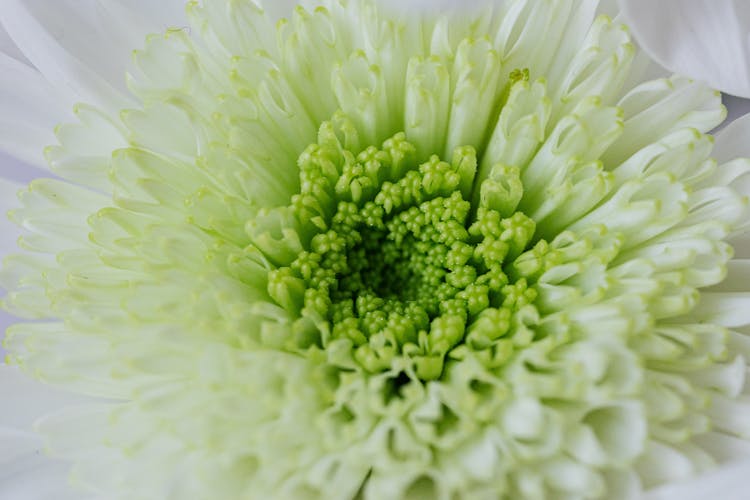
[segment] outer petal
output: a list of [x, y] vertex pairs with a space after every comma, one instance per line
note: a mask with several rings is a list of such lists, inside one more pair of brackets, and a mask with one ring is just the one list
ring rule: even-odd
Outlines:
[[383, 4], [389, 7], [389, 8], [423, 10], [429, 11], [458, 8], [458, 9], [477, 8], [484, 4], [488, 4], [488, 0], [464, 0], [460, 1], [452, 0], [410, 0], [406, 1], [392, 0], [383, 0]]
[[[717, 134], [713, 154], [719, 163], [730, 162], [737, 158], [750, 158], [750, 124], [750, 113], [731, 123]], [[731, 242], [735, 249], [735, 257], [750, 258], [750, 233], [735, 235]], [[742, 175], [734, 184], [741, 193], [750, 198], [750, 175]]]
[[[5, 256], [17, 250], [16, 242], [20, 236], [21, 232], [20, 227], [10, 221], [5, 213], [12, 207], [17, 199], [16, 194], [23, 186], [0, 177], [0, 261]], [[4, 333], [7, 327], [14, 323], [18, 319], [13, 316], [1, 310], [0, 311], [0, 340], [4, 339]], [[0, 359], [5, 357], [5, 353], [0, 345]], [[4, 161], [0, 159], [4, 168], [8, 160]], [[0, 369], [5, 369], [1, 364]], [[0, 292], [4, 292], [1, 287]]]
[[[75, 102], [84, 101], [115, 111], [129, 103], [125, 86], [125, 74], [129, 65], [132, 49], [142, 45], [148, 32], [161, 32], [170, 27], [184, 24], [184, 0], [166, 0], [155, 2], [144, 0], [0, 0], [0, 110], [0, 149], [23, 161], [38, 166], [47, 167], [42, 152], [44, 147], [56, 142], [53, 133], [54, 125], [72, 120], [70, 110]], [[20, 178], [8, 172], [8, 164], [1, 160], [0, 177]]]
[[[71, 117], [60, 94], [43, 77], [39, 72], [23, 63], [4, 54], [0, 54], [0, 93], [0, 148], [17, 158], [36, 166], [45, 167], [46, 163], [43, 157], [43, 146], [56, 142], [53, 131], [56, 124]], [[4, 169], [0, 168], [0, 176]]]
[[41, 383], [32, 379], [23, 373], [17, 368], [0, 363], [0, 400], [2, 404], [2, 411], [0, 411], [0, 429], [8, 429], [28, 433], [32, 432], [36, 420], [43, 416], [69, 406], [91, 401], [89, 398], [72, 394]]
[[[0, 152], [0, 178], [26, 182], [42, 175], [44, 172], [5, 153]], [[18, 48], [4, 29], [0, 25], [0, 59], [7, 68], [14, 68], [22, 73], [29, 71], [30, 63]], [[0, 99], [9, 99], [13, 106], [19, 100], [17, 95], [21, 92], [22, 88], [12, 88], [2, 83], [8, 83], [3, 80], [0, 85], [4, 90], [0, 92], [8, 94]], [[32, 155], [39, 164], [43, 162], [41, 151], [32, 151]], [[10, 143], [11, 150], [18, 142], [14, 136], [4, 142]], [[32, 80], [40, 81], [44, 78], [36, 72], [32, 72]], [[13, 71], [4, 74], [11, 81], [15, 81]], [[17, 118], [6, 116], [5, 120], [9, 122]], [[14, 127], [10, 127], [12, 135], [19, 130]], [[16, 61], [23, 63], [17, 66]], [[5, 240], [4, 231], [1, 237]], [[2, 109], [7, 113], [7, 107]], [[64, 111], [63, 116], [69, 116]], [[0, 319], [0, 325], [4, 324]], [[23, 119], [29, 118], [24, 115]], [[0, 219], [5, 220], [1, 215]], [[19, 154], [15, 156], [23, 156]]]
[[[682, 500], [701, 500], [707, 498], [720, 498], [724, 500], [742, 500], [747, 498], [747, 478], [750, 471], [750, 460], [748, 460], [746, 449], [738, 450], [738, 458], [736, 462], [729, 462], [712, 472], [690, 480], [661, 487], [651, 491], [645, 496], [644, 500], [669, 500], [678, 498]], [[750, 157], [750, 144], [747, 139], [750, 135], [750, 113], [734, 121], [716, 135], [716, 140], [713, 155], [720, 164], [742, 157]], [[746, 256], [750, 245], [747, 236], [741, 236], [733, 242], [737, 253], [742, 256]], [[750, 195], [750, 184], [742, 182], [736, 187], [746, 195]], [[737, 274], [736, 267], [730, 269], [730, 274]], [[738, 276], [734, 276], [736, 282]]]
[[40, 438], [33, 432], [32, 427], [37, 418], [70, 405], [81, 403], [85, 399], [52, 388], [32, 380], [14, 368], [0, 364], [0, 441], [0, 500], [83, 500], [90, 497], [73, 491], [68, 484], [70, 464], [46, 457], [42, 451], [43, 445]]
[[91, 1], [76, 2], [62, 1], [56, 2], [5, 0], [0, 5], [0, 21], [17, 46], [50, 82], [67, 89], [72, 99], [76, 101], [81, 100], [111, 107], [122, 107], [128, 103], [122, 91], [124, 87], [123, 69], [128, 53], [118, 50], [115, 36], [105, 37], [103, 24], [97, 27]]
[[746, 157], [750, 157], [750, 114], [748, 114], [734, 121], [716, 135], [716, 141], [713, 154], [719, 163], [730, 161], [736, 158]]
[[272, 19], [288, 18], [292, 13], [295, 6], [300, 3], [298, 0], [253, 0], [258, 4], [269, 14]]
[[28, 61], [23, 54], [18, 48], [13, 41], [6, 31], [0, 26], [0, 52], [1, 52], [23, 62], [28, 63]]
[[750, 471], [750, 461], [744, 461], [724, 466], [711, 473], [699, 477], [689, 481], [667, 485], [653, 490], [646, 494], [643, 500], [703, 500], [707, 499], [736, 500], [747, 500], [748, 484], [748, 475]]
[[0, 151], [0, 179], [5, 179], [17, 182], [27, 183], [36, 178], [50, 175], [46, 171], [38, 167], [35, 167], [28, 163], [19, 160], [7, 154]]
[[63, 462], [50, 459], [41, 454], [41, 443], [39, 438], [33, 434], [14, 431], [0, 428], [0, 442], [2, 446], [0, 453], [0, 500], [83, 500], [90, 497], [72, 489], [68, 484], [69, 465]]
[[5, 256], [17, 250], [16, 241], [21, 233], [21, 229], [9, 220], [6, 214], [9, 209], [17, 204], [17, 200], [16, 193], [23, 188], [23, 185], [1, 178], [0, 179], [0, 256]]
[[126, 31], [132, 36], [136, 37], [135, 44], [131, 48], [140, 47], [143, 43], [146, 34], [162, 32], [172, 26], [182, 26], [187, 23], [185, 15], [185, 0], [161, 0], [157, 2], [150, 0], [96, 0], [96, 4], [101, 8], [101, 14], [105, 12], [117, 20], [122, 31]]
[[622, 11], [636, 39], [646, 52], [658, 62], [670, 70], [706, 82], [713, 87], [727, 93], [750, 98], [750, 4], [745, 0], [619, 0]]
[[127, 103], [124, 74], [129, 64], [132, 49], [140, 47], [149, 32], [161, 32], [173, 26], [184, 25], [184, 0], [170, 0], [155, 2], [136, 1], [132, 2], [95, 0], [1, 0], [0, 21], [17, 47], [50, 81], [68, 88], [73, 99], [108, 106], [120, 106]]
[[727, 109], [727, 117], [724, 123], [725, 126], [750, 112], [750, 99], [741, 98], [727, 94], [723, 94], [722, 99], [723, 103]]

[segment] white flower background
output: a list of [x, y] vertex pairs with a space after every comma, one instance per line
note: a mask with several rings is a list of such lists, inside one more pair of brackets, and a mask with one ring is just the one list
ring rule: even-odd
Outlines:
[[[146, 34], [182, 24], [183, 0], [0, 0], [0, 172], [0, 211], [5, 211], [13, 202], [17, 187], [37, 177], [48, 176], [42, 154], [43, 145], [54, 142], [53, 127], [68, 118], [73, 102], [86, 101], [112, 107], [111, 97], [124, 91], [123, 76], [128, 67], [131, 47], [140, 45]], [[719, 141], [732, 150], [732, 156], [750, 156], [750, 0], [619, 0], [606, 3], [611, 12], [620, 16], [630, 25], [633, 35], [645, 52], [666, 69], [704, 81], [725, 93], [728, 117], [722, 128], [730, 127]], [[648, 500], [671, 499], [706, 499], [738, 500], [750, 498], [750, 459], [739, 461], [686, 483], [666, 486], [648, 494]], [[60, 490], [66, 469], [38, 458], [0, 469], [0, 500], [54, 499], [71, 498]], [[7, 369], [0, 387], [0, 406], [13, 405], [12, 422], [0, 414], [0, 423], [26, 432], [33, 417], [52, 407], [60, 400], [57, 395], [32, 388], [32, 383], [16, 377], [9, 381]], [[0, 255], [14, 250], [17, 231], [3, 216], [0, 220]], [[441, 8], [452, 5], [466, 5], [468, 0], [401, 0], [414, 8]], [[273, 7], [280, 16], [295, 2], [274, 0]], [[4, 329], [15, 320], [0, 311], [0, 329]], [[0, 447], [0, 464], [12, 458]]]

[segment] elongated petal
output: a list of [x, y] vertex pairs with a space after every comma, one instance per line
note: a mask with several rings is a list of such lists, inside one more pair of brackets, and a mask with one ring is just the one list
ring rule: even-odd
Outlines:
[[5, 54], [0, 54], [0, 89], [0, 149], [24, 161], [44, 168], [46, 164], [43, 155], [43, 147], [56, 141], [53, 131], [55, 125], [61, 121], [68, 119], [70, 115], [58, 90], [51, 86], [37, 70]]
[[[150, 0], [95, 0], [98, 10], [103, 14], [108, 14], [118, 21], [117, 27], [135, 41], [131, 48], [142, 45], [144, 36], [149, 33], [156, 33], [161, 32], [170, 27], [180, 27], [185, 25], [185, 0], [161, 0], [157, 2]], [[67, 2], [75, 6], [78, 2]]]
[[[4, 109], [0, 121], [0, 148], [25, 162], [47, 168], [43, 153], [44, 146], [57, 142], [52, 132], [56, 125], [70, 120], [72, 106], [76, 101], [83, 100], [114, 109], [128, 102], [125, 96], [125, 73], [129, 63], [131, 50], [141, 45], [146, 34], [185, 24], [184, 3], [180, 0], [167, 0], [159, 3], [88, 0], [82, 2], [70, 1], [51, 2], [6, 0], [0, 3], [0, 63], [0, 108]], [[35, 176], [8, 173], [8, 164], [3, 161], [0, 176], [28, 179]]]
[[[16, 198], [15, 194], [21, 187], [21, 185], [7, 180], [0, 177], [0, 255], [7, 255], [17, 249], [16, 241], [20, 235], [20, 230], [15, 224], [11, 223], [6, 214]], [[3, 311], [0, 311], [0, 332], [4, 332], [8, 326], [18, 319]], [[0, 357], [4, 357], [5, 353], [0, 346]], [[0, 165], [4, 166], [10, 160], [6, 158]], [[2, 339], [3, 334], [0, 334], [0, 339]]]
[[40, 417], [72, 405], [78, 404], [87, 399], [45, 385], [33, 380], [14, 367], [0, 364], [0, 399], [2, 406], [0, 413], [0, 499], [47, 500], [87, 500], [91, 497], [71, 488], [69, 484], [70, 463], [48, 457], [43, 452], [44, 444], [41, 439], [33, 430], [34, 424]]
[[[750, 113], [734, 121], [716, 135], [716, 141], [713, 153], [718, 162], [728, 162], [737, 157], [750, 157], [750, 143], [747, 141], [750, 136]], [[746, 258], [750, 257], [750, 236], [746, 233], [734, 237], [731, 242], [734, 245], [736, 257]], [[748, 175], [742, 175], [736, 183], [738, 191], [745, 196], [750, 196], [750, 180]], [[737, 165], [736, 161], [728, 165]]]
[[750, 4], [744, 0], [698, 0], [686, 2], [679, 0], [619, 0], [626, 22], [630, 25], [635, 38], [647, 53], [669, 70], [706, 82], [713, 87], [727, 93], [750, 98]]
[[653, 490], [646, 494], [643, 500], [704, 500], [710, 498], [726, 500], [743, 500], [747, 498], [748, 488], [747, 484], [750, 471], [750, 461], [746, 460], [725, 466], [712, 472], [688, 481], [673, 484]]
[[750, 113], [750, 99], [747, 99], [727, 94], [724, 94], [722, 100], [727, 109], [727, 114], [726, 125], [728, 125], [747, 114]]
[[33, 434], [14, 431], [0, 427], [0, 442], [2, 446], [0, 450], [0, 499], [47, 500], [83, 500], [91, 497], [73, 489], [68, 485], [69, 464], [46, 457], [41, 450], [42, 446], [41, 439]]
[[719, 162], [726, 162], [738, 157], [750, 157], [750, 142], [748, 139], [750, 136], [750, 113], [733, 122], [716, 135], [716, 140], [713, 155]]
[[0, 400], [3, 404], [0, 414], [0, 428], [13, 429], [22, 432], [30, 433], [37, 419], [51, 412], [89, 400], [86, 398], [75, 395], [38, 382], [21, 372], [18, 368], [0, 364]]
[[145, 4], [147, 2], [105, 2], [98, 0], [64, 0], [53, 2], [41, 0], [4, 0], [0, 5], [0, 21], [9, 36], [22, 53], [36, 66], [49, 81], [67, 88], [69, 96], [68, 106], [77, 101], [90, 102], [113, 110], [129, 104], [125, 83], [125, 72], [129, 65], [132, 48], [142, 45], [145, 35], [185, 24], [183, 2], [175, 0]]
[[23, 185], [1, 178], [0, 179], [0, 255], [7, 255], [17, 250], [16, 241], [20, 235], [20, 228], [9, 220], [6, 213], [17, 204], [17, 200], [16, 193], [22, 189]]
[[46, 169], [35, 166], [27, 162], [22, 161], [4, 152], [0, 151], [0, 178], [6, 179], [10, 181], [27, 183], [34, 179], [48, 175]]
[[261, 6], [269, 15], [272, 19], [276, 20], [289, 17], [291, 15], [294, 8], [300, 2], [297, 0], [257, 0]]
[[383, 0], [383, 5], [391, 9], [398, 10], [402, 10], [406, 9], [418, 12], [426, 10], [433, 11], [436, 9], [444, 10], [453, 9], [459, 9], [476, 8], [488, 3], [487, 0], [464, 0], [460, 1], [452, 0], [411, 0], [406, 2], [397, 0]]
[[[91, 20], [91, 2], [23, 2], [19, 0], [5, 0], [0, 5], [0, 21], [16, 44], [24, 54], [42, 73], [47, 79], [66, 89], [73, 101], [82, 100], [112, 107], [123, 107], [128, 101], [123, 95], [124, 82], [121, 74], [117, 85], [116, 68], [122, 68], [122, 61], [128, 55], [115, 50], [113, 39], [97, 32], [96, 27]], [[99, 31], [105, 27], [99, 26]]]
[[30, 64], [23, 54], [13, 41], [12, 39], [5, 29], [0, 24], [0, 51], [4, 54], [8, 55], [20, 61]]

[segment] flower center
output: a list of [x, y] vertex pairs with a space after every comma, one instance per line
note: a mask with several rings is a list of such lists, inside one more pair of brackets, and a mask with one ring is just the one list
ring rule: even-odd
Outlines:
[[[279, 209], [279, 219], [293, 219], [299, 238], [297, 254], [291, 249], [278, 257], [278, 267], [269, 273], [269, 295], [295, 318], [297, 334], [282, 347], [300, 352], [325, 350], [333, 364], [358, 367], [373, 374], [393, 367], [396, 359], [405, 359], [419, 379], [432, 380], [441, 377], [447, 356], [461, 356], [459, 346], [484, 353], [489, 364], [500, 366], [512, 353], [512, 343], [501, 338], [511, 334], [514, 313], [535, 301], [536, 293], [514, 263], [532, 241], [535, 223], [515, 208], [521, 196], [521, 185], [515, 168], [495, 168], [491, 177], [482, 181], [474, 203], [470, 201], [477, 177], [476, 153], [472, 147], [457, 147], [450, 164], [434, 155], [421, 164], [416, 158], [416, 148], [400, 133], [387, 140], [380, 149], [371, 146], [359, 152], [348, 146], [333, 122], [322, 125], [319, 143], [309, 146], [300, 158], [300, 193], [293, 198], [290, 206]], [[540, 239], [536, 244], [546, 248], [547, 243]]]

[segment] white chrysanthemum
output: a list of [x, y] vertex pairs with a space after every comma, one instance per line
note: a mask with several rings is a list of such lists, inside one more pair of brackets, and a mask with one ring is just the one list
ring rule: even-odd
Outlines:
[[[726, 115], [718, 93], [680, 76], [641, 82], [642, 65], [625, 27], [597, 13], [597, 1], [575, 0], [487, 2], [470, 11], [411, 15], [367, 1], [319, 0], [277, 22], [250, 0], [189, 2], [189, 23], [152, 36], [134, 54], [126, 97], [104, 77], [69, 82], [89, 104], [76, 105], [74, 123], [59, 126], [45, 157], [57, 179], [36, 180], [23, 190], [9, 218], [22, 228], [21, 251], [7, 258], [0, 278], [8, 311], [30, 320], [10, 327], [5, 339], [9, 362], [38, 379], [86, 397], [45, 418], [37, 425], [50, 455], [71, 461], [73, 486], [109, 499], [637, 498], [640, 491], [694, 475], [747, 452], [750, 429], [745, 381], [748, 262], [733, 259], [732, 243], [746, 234], [749, 160], [713, 155], [710, 132]], [[78, 65], [63, 53], [31, 53], [55, 77]], [[7, 30], [18, 41], [40, 20], [18, 2], [6, 1], [30, 29]], [[8, 434], [10, 451], [25, 451], [31, 433]], [[135, 12], [105, 1], [111, 13]], [[121, 69], [114, 59], [101, 75]]]

